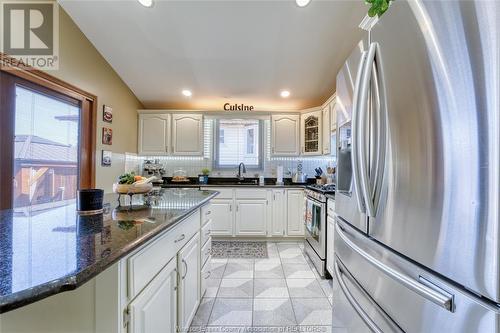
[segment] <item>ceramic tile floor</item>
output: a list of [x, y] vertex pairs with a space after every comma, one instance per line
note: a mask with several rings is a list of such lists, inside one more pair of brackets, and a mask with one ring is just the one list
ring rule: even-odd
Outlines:
[[201, 302], [191, 326], [190, 332], [331, 332], [332, 310], [332, 281], [320, 278], [309, 259], [303, 252], [303, 244], [295, 242], [267, 242], [269, 258], [263, 259], [212, 259], [212, 272], [207, 291]]

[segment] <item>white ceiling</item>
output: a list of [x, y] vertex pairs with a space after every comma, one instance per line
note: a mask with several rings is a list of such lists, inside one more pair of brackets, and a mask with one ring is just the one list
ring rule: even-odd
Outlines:
[[[83, 32], [147, 108], [212, 109], [221, 109], [225, 102], [250, 104], [259, 109], [287, 109], [294, 110], [321, 105], [335, 90], [336, 74], [363, 33], [358, 27], [367, 10], [362, 0], [330, 1], [313, 0], [306, 8], [298, 8], [293, 0], [264, 1], [260, 0], [202, 1], [156, 1], [152, 8], [145, 8], [136, 1], [118, 1], [60, 0], [61, 4]], [[283, 88], [291, 91], [290, 99], [282, 99], [278, 94]], [[181, 89], [192, 89], [193, 95], [190, 99], [181, 95]]]

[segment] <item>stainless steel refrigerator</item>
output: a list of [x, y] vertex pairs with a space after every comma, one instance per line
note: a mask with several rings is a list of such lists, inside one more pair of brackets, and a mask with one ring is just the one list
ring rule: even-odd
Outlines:
[[410, 1], [396, 0], [353, 51], [337, 77], [338, 153], [335, 239], [335, 293], [333, 305], [333, 327], [343, 327], [348, 332], [500, 332], [500, 81], [500, 20], [499, 3], [495, 1]]

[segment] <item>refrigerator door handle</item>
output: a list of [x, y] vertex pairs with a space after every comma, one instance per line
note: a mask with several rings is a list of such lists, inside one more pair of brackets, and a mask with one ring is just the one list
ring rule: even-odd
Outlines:
[[376, 131], [375, 156], [373, 184], [373, 188], [371, 193], [374, 205], [374, 216], [378, 216], [378, 212], [385, 167], [386, 159], [387, 133], [387, 106], [385, 84], [380, 48], [378, 44], [375, 45], [375, 60], [372, 66], [373, 76], [373, 80], [372, 91], [376, 99]]
[[375, 211], [370, 188], [370, 177], [368, 169], [368, 157], [369, 153], [366, 148], [366, 127], [368, 119], [367, 114], [367, 103], [369, 96], [369, 91], [372, 74], [372, 69], [375, 59], [376, 43], [372, 43], [369, 48], [364, 66], [363, 75], [361, 80], [359, 102], [358, 110], [359, 114], [360, 131], [356, 133], [360, 144], [357, 152], [359, 155], [360, 180], [362, 193], [364, 200], [368, 217], [375, 217]]
[[360, 173], [359, 167], [358, 142], [358, 126], [359, 122], [358, 118], [358, 110], [359, 90], [363, 72], [366, 56], [367, 51], [363, 51], [361, 55], [360, 65], [359, 65], [356, 77], [353, 96], [352, 119], [351, 128], [352, 126], [351, 140], [352, 142], [351, 161], [353, 173], [353, 180], [354, 190], [358, 207], [358, 209], [361, 213], [365, 213], [365, 204], [363, 198], [361, 186]]
[[348, 301], [361, 318], [369, 327], [373, 332], [378, 333], [384, 333], [370, 317], [363, 309], [361, 305], [357, 302], [354, 296], [352, 295], [343, 279], [341, 269], [340, 271], [339, 265], [337, 261], [339, 259], [335, 259], [334, 264], [334, 269], [335, 275], [342, 291]]
[[344, 231], [337, 220], [335, 225], [335, 229], [340, 238], [345, 242], [347, 246], [370, 263], [376, 268], [397, 282], [421, 296], [427, 299], [441, 307], [453, 313], [453, 296], [444, 291], [442, 292], [437, 291], [436, 288], [431, 288], [426, 284], [424, 284], [398, 271], [379, 261], [364, 251], [353, 242], [349, 238]]

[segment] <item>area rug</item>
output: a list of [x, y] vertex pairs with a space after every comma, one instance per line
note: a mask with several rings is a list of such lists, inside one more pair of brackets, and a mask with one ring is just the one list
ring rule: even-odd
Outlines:
[[268, 258], [267, 245], [265, 241], [220, 241], [212, 240], [212, 257], [221, 259], [228, 258], [258, 259], [263, 258]]

